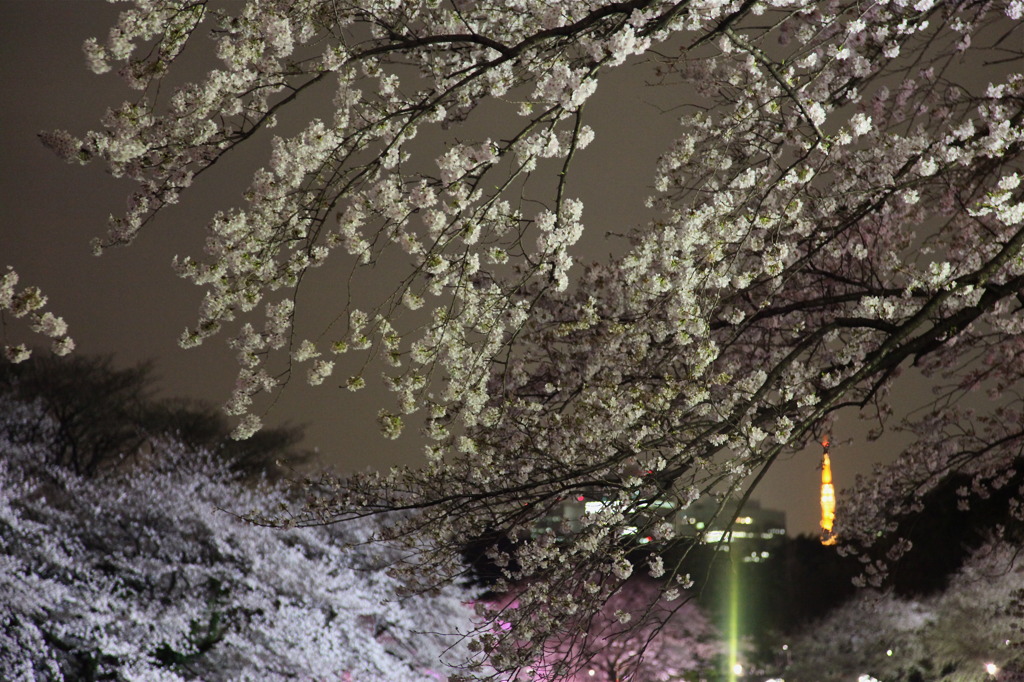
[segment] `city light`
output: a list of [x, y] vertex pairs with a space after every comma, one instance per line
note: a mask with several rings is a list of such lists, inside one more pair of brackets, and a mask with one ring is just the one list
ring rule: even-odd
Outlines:
[[728, 603], [727, 653], [728, 657], [727, 664], [728, 682], [735, 682], [742, 674], [742, 667], [738, 660], [740, 641], [739, 633], [740, 609], [740, 588], [737, 563], [732, 563], [730, 567]]

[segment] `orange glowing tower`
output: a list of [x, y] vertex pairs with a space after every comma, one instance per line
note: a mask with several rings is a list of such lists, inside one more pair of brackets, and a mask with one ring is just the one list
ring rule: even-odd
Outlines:
[[834, 487], [832, 481], [831, 467], [829, 453], [830, 442], [827, 435], [822, 441], [823, 450], [820, 498], [821, 510], [821, 541], [823, 545], [833, 545], [837, 541], [833, 532], [833, 525], [835, 517], [835, 505], [836, 501]]

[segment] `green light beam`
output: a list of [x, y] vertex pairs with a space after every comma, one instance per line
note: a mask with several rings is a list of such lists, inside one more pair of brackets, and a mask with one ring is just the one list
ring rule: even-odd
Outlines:
[[740, 589], [738, 567], [733, 557], [730, 557], [730, 569], [728, 595], [728, 611], [727, 644], [728, 648], [726, 678], [730, 682], [737, 682], [739, 639], [740, 601]]

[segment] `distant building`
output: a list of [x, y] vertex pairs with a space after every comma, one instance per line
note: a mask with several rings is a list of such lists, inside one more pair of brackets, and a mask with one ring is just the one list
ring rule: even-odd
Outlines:
[[[763, 508], [756, 500], [749, 500], [739, 513], [736, 501], [720, 502], [709, 497], [695, 502], [682, 510], [669, 501], [662, 501], [648, 507], [642, 516], [636, 518], [636, 525], [624, 527], [624, 535], [633, 537], [640, 546], [656, 540], [644, 530], [653, 526], [653, 521], [668, 521], [672, 524], [675, 537], [699, 539], [723, 552], [739, 552], [744, 562], [764, 562], [786, 535], [786, 516], [784, 511]], [[552, 529], [558, 534], [571, 534], [580, 529], [580, 520], [584, 514], [598, 512], [611, 503], [588, 495], [576, 494], [565, 498], [553, 509], [540, 525], [541, 529]]]
[[701, 537], [706, 543], [716, 545], [719, 551], [735, 552], [742, 556], [742, 561], [758, 563], [766, 560], [786, 536], [786, 515], [784, 511], [763, 508], [757, 500], [748, 500], [740, 511], [736, 501], [721, 502], [706, 498], [697, 501], [678, 514], [677, 534], [692, 537]]

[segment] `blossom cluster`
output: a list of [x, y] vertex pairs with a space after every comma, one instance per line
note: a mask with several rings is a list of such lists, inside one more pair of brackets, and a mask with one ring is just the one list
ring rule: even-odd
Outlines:
[[[50, 350], [58, 356], [65, 356], [75, 348], [74, 340], [69, 336], [67, 323], [62, 318], [42, 309], [46, 306], [47, 299], [37, 287], [30, 286], [18, 289], [19, 274], [8, 265], [7, 271], [0, 277], [0, 317], [6, 332], [6, 320], [4, 316], [8, 314], [14, 318], [24, 318], [28, 320], [31, 331], [52, 340]], [[31, 351], [25, 343], [13, 345], [4, 344], [4, 355], [8, 361], [16, 363], [25, 361], [30, 357]]]
[[[235, 514], [257, 504], [288, 504], [283, 489], [255, 489], [234, 479], [222, 462], [173, 441], [155, 441], [147, 453], [124, 453], [145, 461], [93, 478], [81, 478], [62, 468], [39, 464], [53, 458], [36, 443], [15, 443], [0, 437], [0, 592], [0, 667], [11, 682], [96, 676], [166, 681], [205, 680], [370, 679], [417, 682], [444, 678], [465, 653], [460, 635], [472, 627], [468, 592], [452, 585], [432, 594], [397, 600], [400, 585], [385, 572], [398, 555], [382, 546], [371, 552], [356, 547], [377, 530], [373, 522], [340, 530], [314, 529], [273, 530], [244, 524]], [[2, 400], [5, 434], [41, 420], [37, 406]]]
[[[660, 588], [657, 582], [640, 577], [628, 581], [608, 599], [597, 614], [577, 613], [578, 627], [568, 629], [563, 637], [546, 642], [547, 654], [515, 679], [546, 681], [562, 679], [571, 682], [610, 682], [629, 677], [661, 682], [700, 674], [711, 669], [722, 652], [720, 636], [704, 612], [694, 602], [691, 595], [677, 603], [662, 601]], [[519, 608], [514, 600], [505, 600], [503, 612]]]

